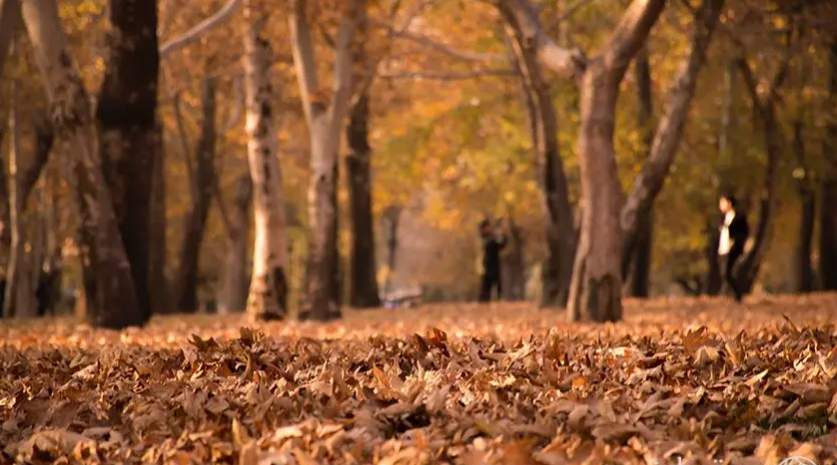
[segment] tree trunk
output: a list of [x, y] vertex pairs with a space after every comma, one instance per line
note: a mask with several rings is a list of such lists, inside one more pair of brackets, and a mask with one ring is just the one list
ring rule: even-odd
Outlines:
[[542, 289], [540, 306], [545, 307], [563, 307], [567, 304], [576, 244], [572, 207], [569, 201], [568, 185], [559, 151], [557, 117], [548, 84], [543, 76], [542, 66], [538, 61], [538, 51], [536, 42], [529, 39], [510, 5], [502, 2], [498, 6], [514, 32], [516, 65], [523, 78], [524, 95], [527, 104], [531, 135], [538, 173], [542, 207], [545, 213], [547, 256], [542, 266]]
[[149, 274], [150, 301], [152, 313], [170, 313], [171, 309], [170, 294], [170, 285], [166, 275], [167, 247], [166, 233], [167, 229], [166, 208], [165, 155], [165, 145], [163, 139], [163, 128], [159, 116], [155, 126], [155, 142], [157, 146], [153, 169], [150, 214], [150, 241]]
[[22, 4], [23, 17], [39, 66], [42, 71], [50, 100], [54, 127], [60, 139], [68, 144], [75, 159], [74, 165], [80, 216], [79, 240], [88, 314], [95, 326], [118, 328], [143, 324], [144, 319], [138, 307], [136, 294], [109, 191], [104, 180], [100, 157], [95, 145], [95, 131], [90, 112], [88, 95], [66, 49], [66, 38], [62, 30], [56, 0], [24, 0]]
[[204, 79], [202, 93], [202, 121], [200, 138], [196, 150], [196, 197], [186, 216], [183, 239], [180, 251], [180, 262], [178, 276], [178, 310], [182, 312], [197, 312], [198, 306], [197, 288], [200, 252], [213, 196], [213, 187], [216, 175], [214, 162], [216, 149], [216, 77], [208, 77]]
[[743, 294], [749, 293], [756, 282], [760, 268], [766, 256], [771, 235], [779, 187], [779, 165], [784, 143], [780, 126], [778, 122], [775, 102], [780, 88], [785, 80], [791, 55], [787, 54], [779, 66], [765, 97], [761, 97], [757, 89], [758, 85], [745, 59], [741, 57], [738, 61], [739, 70], [742, 74], [752, 101], [754, 126], [760, 129], [764, 138], [767, 162], [758, 220], [751, 250], [742, 260], [735, 273], [737, 281]]
[[720, 223], [720, 218], [713, 217], [711, 221], [707, 223], [705, 229], [706, 245], [705, 254], [708, 264], [708, 268], [703, 293], [710, 296], [715, 296], [719, 295], [723, 286], [723, 279], [721, 271], [721, 265], [718, 256], [718, 252], [720, 240], [720, 234], [716, 225]]
[[[628, 280], [627, 290], [630, 296], [640, 298], [649, 298], [650, 270], [652, 257], [653, 233], [653, 207], [647, 215], [643, 215], [638, 220], [636, 241], [632, 247], [627, 247], [623, 255], [623, 278]], [[653, 117], [652, 84], [647, 47], [643, 47], [637, 55], [635, 63], [635, 78], [637, 83], [638, 111], [638, 124], [642, 135], [643, 151], [646, 157], [650, 156], [654, 136]]]
[[820, 227], [819, 253], [820, 257], [819, 263], [820, 277], [823, 290], [832, 291], [837, 291], [837, 208], [833, 207], [837, 204], [837, 37], [831, 41], [829, 56], [829, 66], [827, 112], [828, 117], [825, 127], [822, 149], [827, 165], [821, 184]]
[[393, 291], [392, 284], [395, 273], [397, 254], [399, 242], [398, 237], [398, 233], [402, 208], [397, 206], [391, 206], [388, 210], [385, 216], [387, 229], [387, 271], [384, 286], [384, 293], [388, 294]]
[[793, 125], [793, 144], [799, 166], [795, 176], [797, 180], [797, 190], [801, 207], [799, 229], [796, 247], [795, 268], [795, 281], [794, 285], [796, 293], [808, 293], [813, 291], [814, 285], [814, 279], [811, 258], [815, 219], [815, 195], [813, 187], [810, 181], [806, 162], [804, 142], [802, 133], [803, 129], [801, 120], [797, 119]]
[[[704, 62], [708, 48], [724, 2], [723, 0], [704, 0], [695, 19], [688, 52], [681, 62], [677, 75], [668, 92], [665, 112], [658, 123], [651, 142], [648, 159], [637, 177], [620, 213], [620, 225], [624, 235], [623, 262], [623, 271], [627, 270], [631, 255], [636, 249], [640, 241], [646, 249], [650, 247], [653, 204], [663, 187], [675, 158], [683, 130], [687, 121], [699, 74]], [[640, 86], [644, 80], [649, 86], [648, 90], [640, 88], [640, 98], [646, 101], [640, 106], [650, 108], [650, 77], [639, 76]], [[647, 269], [645, 283], [639, 280], [641, 294], [647, 294]], [[648, 268], [650, 264], [650, 255], [646, 255], [647, 260], [637, 262], [637, 266]], [[644, 73], [640, 59], [640, 74]], [[650, 109], [648, 119], [650, 123]]]
[[373, 308], [381, 305], [377, 280], [372, 204], [372, 186], [370, 160], [371, 156], [371, 148], [368, 141], [369, 121], [369, 94], [364, 92], [350, 110], [350, 121], [347, 127], [347, 137], [350, 153], [346, 160], [351, 211], [352, 242], [350, 255], [351, 269], [350, 305], [357, 308]]
[[20, 132], [18, 118], [18, 84], [17, 79], [12, 79], [10, 86], [10, 105], [8, 121], [9, 147], [9, 174], [8, 178], [11, 243], [10, 253], [6, 271], [6, 283], [2, 314], [7, 318], [12, 318], [23, 312], [18, 308], [17, 294], [21, 272], [20, 267], [24, 252], [22, 238], [21, 216], [23, 204], [20, 194], [20, 186], [18, 174], [19, 154], [19, 140]]
[[304, 111], [310, 135], [311, 159], [310, 178], [308, 188], [308, 244], [306, 293], [304, 305], [300, 313], [300, 319], [329, 320], [340, 317], [339, 255], [338, 251], [336, 195], [337, 181], [337, 159], [345, 117], [349, 108], [352, 91], [352, 54], [350, 49], [358, 16], [366, 9], [366, 0], [353, 0], [344, 11], [335, 45], [334, 84], [330, 97], [321, 89], [317, 75], [316, 59], [307, 17], [306, 0], [292, 0], [290, 27], [292, 48]]
[[245, 34], [245, 62], [246, 122], [248, 138], [248, 157], [254, 192], [254, 218], [256, 236], [253, 257], [253, 267], [246, 312], [254, 319], [283, 319], [287, 313], [287, 302], [289, 289], [286, 210], [282, 175], [276, 145], [274, 96], [270, 78], [271, 50], [265, 31], [267, 23], [267, 11], [257, 11], [257, 0], [247, 0], [245, 7], [247, 30]]
[[724, 71], [724, 93], [721, 118], [718, 137], [718, 152], [721, 157], [728, 155], [730, 148], [730, 135], [734, 133], [734, 109], [735, 97], [737, 94], [735, 74], [736, 70], [736, 64], [734, 60], [729, 62]]
[[249, 281], [249, 276], [247, 268], [248, 246], [250, 218], [249, 209], [252, 199], [253, 187], [249, 172], [240, 178], [237, 183], [232, 222], [236, 227], [231, 237], [226, 257], [226, 268], [224, 272], [224, 279], [219, 300], [219, 309], [221, 313], [238, 312], [242, 311], [246, 308], [248, 295]]
[[156, 115], [159, 60], [157, 33], [157, 9], [155, 0], [110, 0], [110, 21], [112, 28], [108, 39], [109, 51], [104, 78], [98, 101], [97, 116], [104, 174], [110, 190], [116, 216], [127, 256], [130, 263], [139, 306], [144, 319], [150, 319], [152, 310], [149, 261], [151, 254], [151, 205], [154, 177], [154, 165], [160, 157], [156, 131]]
[[520, 301], [525, 299], [526, 273], [526, 269], [524, 255], [524, 241], [522, 232], [510, 215], [509, 218], [509, 231], [508, 243], [501, 258], [501, 269], [502, 299], [509, 301]]

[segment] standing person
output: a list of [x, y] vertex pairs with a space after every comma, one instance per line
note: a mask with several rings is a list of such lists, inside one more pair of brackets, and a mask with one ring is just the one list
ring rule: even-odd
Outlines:
[[737, 302], [742, 301], [742, 292], [735, 278], [734, 272], [736, 263], [743, 254], [745, 244], [749, 234], [749, 228], [745, 214], [736, 211], [737, 202], [733, 195], [723, 195], [719, 202], [719, 209], [724, 215], [720, 228], [720, 238], [718, 252], [719, 257], [725, 260], [725, 278]]
[[497, 288], [498, 301], [501, 296], [502, 285], [501, 281], [500, 264], [500, 253], [506, 244], [506, 237], [502, 230], [496, 232], [494, 227], [488, 219], [481, 221], [480, 228], [480, 233], [483, 249], [483, 253], [481, 285], [479, 300], [481, 302], [490, 302], [493, 288]]

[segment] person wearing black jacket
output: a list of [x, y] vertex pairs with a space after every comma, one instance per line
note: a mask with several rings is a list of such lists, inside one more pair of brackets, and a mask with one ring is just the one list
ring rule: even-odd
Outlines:
[[486, 219], [480, 223], [480, 232], [483, 248], [482, 275], [481, 282], [481, 287], [479, 299], [480, 302], [490, 302], [493, 288], [497, 288], [498, 300], [501, 296], [502, 291], [500, 253], [506, 244], [506, 237], [502, 232], [496, 234], [494, 228], [489, 220]]
[[736, 264], [744, 252], [745, 244], [749, 235], [749, 228], [745, 214], [736, 211], [737, 200], [731, 195], [723, 195], [719, 202], [719, 209], [724, 215], [720, 227], [720, 236], [718, 252], [719, 257], [725, 259], [725, 279], [738, 302], [742, 300], [742, 292], [734, 274]]

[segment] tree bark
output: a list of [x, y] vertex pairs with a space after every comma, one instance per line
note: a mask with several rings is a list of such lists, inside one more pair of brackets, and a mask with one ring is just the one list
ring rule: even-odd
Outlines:
[[95, 130], [90, 112], [88, 95], [67, 51], [66, 38], [62, 30], [56, 0], [24, 0], [22, 4], [23, 19], [45, 82], [50, 101], [53, 124], [60, 140], [71, 146], [71, 152], [75, 158], [74, 165], [80, 215], [79, 240], [88, 314], [95, 326], [118, 328], [143, 324], [144, 320], [138, 306], [129, 263], [123, 246], [110, 195], [102, 173], [101, 159], [95, 145]]
[[[636, 240], [632, 247], [628, 246], [623, 254], [622, 272], [624, 279], [628, 280], [627, 287], [629, 296], [640, 298], [649, 298], [650, 272], [652, 256], [653, 232], [653, 209], [649, 209], [648, 214], [641, 217], [638, 222]], [[650, 156], [654, 137], [653, 118], [652, 84], [647, 47], [643, 47], [637, 55], [634, 67], [635, 79], [637, 84], [638, 124], [643, 143], [643, 152], [646, 157]]]
[[767, 156], [767, 163], [757, 225], [753, 239], [753, 246], [749, 253], [742, 259], [735, 272], [736, 278], [743, 293], [749, 293], [755, 283], [761, 266], [766, 255], [772, 231], [772, 224], [775, 216], [776, 204], [779, 186], [778, 180], [779, 164], [784, 144], [781, 128], [778, 122], [776, 110], [776, 99], [779, 91], [785, 80], [791, 55], [787, 52], [779, 66], [768, 89], [766, 97], [761, 97], [757, 89], [758, 85], [745, 59], [739, 57], [737, 64], [752, 102], [754, 126], [762, 130]]
[[204, 79], [202, 93], [202, 121], [200, 137], [196, 149], [196, 165], [195, 169], [196, 187], [196, 197], [185, 219], [183, 240], [180, 251], [180, 262], [178, 276], [178, 310], [182, 312], [194, 312], [198, 310], [197, 288], [200, 252], [213, 196], [213, 187], [216, 175], [215, 167], [216, 143], [216, 77], [208, 77]]
[[799, 168], [795, 174], [797, 181], [797, 191], [800, 203], [800, 221], [796, 247], [794, 288], [797, 293], [808, 293], [814, 290], [814, 278], [811, 258], [815, 220], [815, 207], [816, 199], [814, 189], [808, 174], [803, 136], [803, 125], [801, 119], [796, 119], [793, 125], [793, 143]]
[[625, 245], [622, 253], [629, 256], [635, 248], [640, 235], [640, 225], [648, 225], [654, 202], [662, 189], [675, 158], [683, 130], [687, 121], [699, 74], [705, 59], [708, 48], [724, 2], [723, 0], [704, 0], [697, 13], [687, 54], [682, 61], [676, 78], [669, 90], [666, 110], [659, 122], [653, 136], [649, 157], [636, 179], [620, 214], [620, 225], [624, 235]]
[[166, 274], [167, 250], [167, 244], [166, 233], [167, 229], [166, 208], [165, 153], [165, 145], [163, 141], [163, 128], [158, 114], [158, 119], [155, 125], [155, 142], [157, 146], [153, 169], [150, 214], [150, 236], [149, 281], [150, 299], [152, 313], [171, 313], [170, 290], [170, 284]]
[[324, 321], [340, 317], [339, 257], [337, 239], [336, 179], [338, 151], [340, 147], [342, 130], [352, 94], [352, 55], [350, 49], [359, 13], [367, 8], [365, 0], [354, 0], [345, 7], [336, 41], [334, 81], [333, 90], [330, 95], [321, 89], [317, 75], [316, 62], [306, 10], [306, 0], [292, 0], [290, 26], [293, 54], [302, 101], [311, 141], [311, 172], [308, 190], [308, 246], [306, 296], [299, 318]]
[[281, 319], [286, 316], [289, 287], [288, 270], [287, 222], [283, 182], [276, 143], [274, 98], [270, 75], [271, 49], [266, 35], [267, 11], [259, 11], [256, 0], [247, 0], [245, 7], [247, 26], [245, 33], [245, 62], [246, 123], [248, 138], [248, 157], [254, 193], [255, 242], [252, 275], [246, 310], [252, 319]]
[[10, 216], [11, 244], [10, 253], [6, 271], [6, 283], [2, 314], [7, 318], [13, 318], [20, 312], [17, 303], [18, 287], [21, 273], [19, 269], [23, 256], [22, 228], [20, 217], [23, 205], [19, 190], [20, 185], [18, 175], [19, 153], [19, 140], [20, 132], [18, 118], [18, 84], [17, 79], [12, 79], [10, 86], [10, 105], [8, 121], [9, 147], [9, 153], [8, 192]]
[[827, 165], [820, 184], [820, 194], [821, 198], [820, 213], [819, 264], [820, 278], [823, 290], [832, 291], [837, 291], [837, 208], [833, 207], [837, 204], [837, 38], [833, 38], [830, 45], [829, 58], [828, 96], [826, 103], [827, 122], [825, 126], [822, 149]]
[[622, 316], [621, 291], [621, 256], [623, 251], [622, 228], [620, 224], [621, 189], [617, 171], [613, 142], [616, 103], [620, 84], [631, 59], [636, 55], [659, 16], [665, 3], [661, 0], [636, 1], [631, 3], [609, 41], [603, 57], [590, 61], [581, 79], [581, 126], [577, 145], [580, 158], [583, 209], [580, 241], [576, 255], [568, 308], [569, 319], [573, 321], [586, 320], [599, 322], [620, 320]]
[[20, 0], [0, 0], [0, 76], [3, 76], [3, 72], [15, 35], [21, 30], [21, 13]]
[[524, 241], [522, 232], [511, 216], [509, 216], [508, 223], [509, 232], [508, 243], [501, 257], [501, 269], [502, 299], [509, 301], [520, 301], [525, 299], [526, 273], [526, 269], [524, 255]]
[[385, 215], [387, 230], [387, 271], [384, 286], [384, 293], [389, 294], [392, 290], [393, 279], [395, 275], [395, 271], [399, 241], [398, 233], [402, 208], [398, 206], [391, 206]]
[[565, 307], [568, 298], [575, 250], [575, 231], [572, 207], [569, 201], [568, 184], [559, 151], [557, 117], [548, 84], [544, 78], [538, 58], [537, 42], [527, 39], [524, 26], [519, 22], [514, 10], [506, 3], [500, 2], [500, 11], [514, 32], [516, 66], [521, 74], [528, 111], [530, 130], [538, 173], [542, 207], [545, 213], [546, 239], [548, 254], [542, 266], [542, 289], [540, 306], [545, 307]]
[[224, 279], [219, 300], [219, 309], [221, 313], [238, 312], [243, 311], [247, 305], [249, 282], [249, 276], [247, 268], [249, 229], [250, 221], [249, 208], [252, 201], [253, 187], [251, 177], [249, 173], [240, 178], [237, 183], [232, 222], [236, 226], [231, 237], [226, 257], [226, 268], [224, 272]]
[[350, 255], [350, 274], [351, 278], [350, 297], [350, 305], [357, 308], [373, 308], [381, 305], [377, 280], [372, 203], [372, 185], [370, 160], [372, 151], [368, 141], [369, 127], [369, 95], [365, 91], [352, 107], [346, 136], [348, 141], [350, 152], [346, 160], [349, 190], [351, 217], [352, 239]]
[[152, 311], [150, 280], [151, 232], [151, 206], [154, 180], [154, 167], [160, 156], [156, 130], [157, 114], [157, 90], [160, 59], [158, 49], [156, 0], [148, 6], [149, 0], [110, 0], [110, 19], [112, 30], [108, 39], [109, 49], [105, 73], [98, 101], [97, 116], [104, 173], [109, 188], [126, 253], [130, 262], [140, 310], [145, 320], [150, 319]]

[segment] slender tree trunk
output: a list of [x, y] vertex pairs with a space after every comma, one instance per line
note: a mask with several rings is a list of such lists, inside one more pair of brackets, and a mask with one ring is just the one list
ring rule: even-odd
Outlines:
[[767, 155], [767, 165], [764, 177], [758, 220], [754, 236], [752, 249], [742, 260], [736, 271], [736, 277], [743, 293], [749, 293], [755, 283], [768, 249], [775, 215], [779, 183], [779, 165], [784, 143], [776, 111], [776, 100], [778, 92], [785, 80], [790, 57], [789, 52], [780, 64], [765, 97], [761, 97], [757, 89], [758, 85], [744, 57], [738, 60], [738, 67], [742, 74], [752, 101], [754, 126], [761, 130]]
[[720, 262], [718, 258], [718, 251], [720, 239], [720, 235], [716, 225], [719, 224], [720, 218], [714, 218], [705, 225], [706, 248], [705, 251], [708, 267], [703, 293], [710, 296], [717, 296], [721, 291], [723, 285], [723, 281]]
[[271, 49], [265, 30], [267, 25], [267, 11], [260, 11], [257, 0], [247, 0], [245, 6], [247, 29], [245, 33], [245, 62], [246, 122], [248, 138], [248, 157], [254, 193], [255, 242], [252, 275], [246, 310], [253, 319], [281, 319], [286, 316], [289, 287], [288, 270], [287, 224], [283, 180], [276, 147], [274, 95], [270, 77]]
[[167, 228], [166, 209], [165, 154], [165, 145], [163, 141], [163, 127], [158, 117], [155, 127], [155, 142], [157, 146], [153, 169], [150, 214], [150, 245], [149, 268], [149, 282], [150, 300], [152, 313], [170, 313], [171, 307], [169, 292], [171, 287], [166, 275], [167, 247], [166, 232]]
[[734, 133], [734, 110], [735, 97], [737, 93], [735, 74], [737, 65], [734, 60], [731, 60], [726, 67], [724, 73], [724, 93], [721, 119], [718, 136], [718, 151], [719, 155], [723, 156], [727, 155], [730, 149], [730, 135]]
[[399, 243], [399, 238], [398, 234], [402, 207], [394, 206], [389, 208], [385, 216], [387, 229], [387, 271], [384, 286], [384, 293], [389, 294], [392, 290], [392, 285], [395, 274], [395, 269], [397, 262], [397, 254]]
[[219, 303], [219, 309], [224, 313], [243, 311], [247, 306], [248, 290], [250, 285], [247, 267], [248, 261], [248, 242], [251, 222], [249, 212], [252, 201], [253, 186], [249, 173], [240, 178], [237, 183], [234, 207], [234, 215], [232, 220], [236, 227], [231, 237], [226, 257], [226, 268]]
[[572, 208], [569, 201], [568, 185], [559, 151], [557, 117], [548, 84], [543, 76], [542, 66], [538, 61], [538, 51], [536, 42], [528, 39], [511, 6], [501, 1], [500, 10], [514, 32], [516, 65], [521, 74], [530, 125], [530, 129], [538, 170], [538, 183], [541, 194], [541, 203], [545, 213], [546, 239], [548, 254], [542, 266], [542, 289], [540, 306], [545, 307], [564, 307], [567, 302], [576, 244], [576, 238]]
[[197, 290], [200, 252], [213, 196], [213, 187], [216, 175], [215, 169], [216, 135], [216, 77], [208, 77], [204, 79], [202, 93], [202, 114], [203, 118], [200, 137], [196, 150], [196, 197], [186, 217], [180, 260], [178, 279], [178, 310], [182, 312], [194, 312], [198, 310]]
[[510, 215], [509, 217], [509, 234], [508, 243], [502, 257], [501, 269], [502, 299], [509, 301], [520, 301], [525, 299], [526, 271], [524, 255], [524, 241], [522, 232]]
[[60, 140], [68, 144], [75, 159], [74, 165], [80, 214], [79, 244], [84, 276], [87, 310], [94, 325], [112, 328], [121, 328], [132, 325], [141, 325], [144, 321], [138, 306], [129, 263], [124, 249], [109, 192], [103, 176], [100, 157], [95, 145], [95, 130], [92, 120], [87, 93], [68, 53], [55, 0], [23, 0], [22, 5], [23, 18], [50, 98], [54, 126]]
[[833, 207], [837, 204], [837, 37], [831, 41], [829, 53], [829, 65], [828, 96], [826, 109], [827, 121], [825, 128], [822, 148], [824, 157], [826, 157], [827, 165], [820, 187], [821, 204], [820, 209], [819, 271], [823, 290], [837, 291], [837, 208]]
[[154, 178], [154, 165], [160, 157], [156, 131], [156, 116], [159, 57], [157, 35], [157, 13], [156, 0], [110, 0], [110, 21], [112, 28], [108, 41], [109, 51], [105, 74], [98, 101], [97, 116], [104, 173], [109, 188], [126, 253], [130, 263], [139, 306], [144, 319], [149, 320], [152, 310], [149, 261], [151, 254], [151, 206]]
[[20, 217], [23, 205], [19, 190], [20, 184], [18, 175], [19, 155], [19, 139], [20, 133], [18, 117], [18, 84], [17, 79], [12, 79], [10, 86], [10, 105], [8, 121], [9, 147], [9, 201], [11, 240], [10, 254], [6, 271], [6, 283], [2, 314], [7, 318], [12, 318], [23, 312], [18, 307], [17, 297], [20, 278], [20, 267], [23, 256], [22, 227]]
[[[628, 294], [633, 297], [642, 298], [649, 297], [650, 278], [653, 238], [653, 208], [638, 220], [636, 241], [632, 248], [627, 246], [623, 256], [623, 278], [628, 279]], [[652, 84], [647, 47], [643, 47], [637, 55], [635, 63], [635, 77], [637, 84], [637, 92], [639, 112], [638, 117], [638, 124], [642, 133], [643, 149], [646, 157], [650, 156], [654, 136], [653, 117]]]
[[357, 308], [380, 307], [380, 301], [377, 279], [372, 204], [372, 185], [370, 161], [372, 151], [368, 141], [369, 121], [369, 94], [364, 92], [350, 110], [350, 121], [347, 127], [347, 137], [350, 153], [346, 160], [351, 211], [352, 242], [350, 255], [351, 269], [350, 305]]
[[807, 168], [803, 135], [803, 128], [802, 121], [798, 119], [793, 123], [793, 144], [799, 166], [797, 176], [797, 191], [801, 205], [799, 229], [796, 248], [795, 267], [795, 292], [800, 293], [808, 293], [814, 290], [814, 278], [811, 258], [815, 219], [815, 206], [816, 200], [814, 190], [810, 180]]

